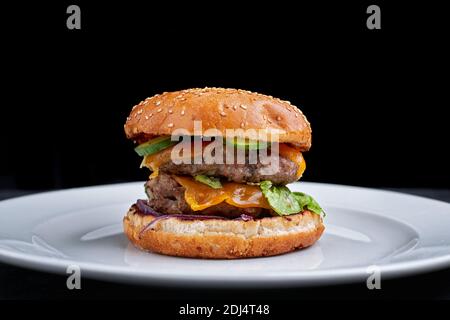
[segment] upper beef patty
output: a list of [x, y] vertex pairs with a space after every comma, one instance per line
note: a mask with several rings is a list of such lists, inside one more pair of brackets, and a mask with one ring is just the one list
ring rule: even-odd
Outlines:
[[297, 175], [298, 165], [290, 160], [279, 156], [279, 170], [271, 175], [263, 174], [265, 169], [270, 165], [261, 164], [259, 161], [255, 164], [242, 164], [174, 164], [170, 159], [159, 167], [159, 171], [165, 173], [179, 175], [189, 175], [193, 176], [201, 174], [211, 176], [222, 177], [234, 182], [241, 183], [251, 182], [255, 183], [260, 182], [265, 180], [269, 180], [275, 184], [281, 184], [283, 185], [297, 181], [298, 179]]
[[270, 215], [270, 210], [259, 208], [243, 208], [235, 207], [224, 202], [200, 211], [193, 211], [185, 200], [184, 197], [185, 188], [169, 175], [160, 173], [157, 178], [147, 181], [145, 187], [149, 199], [148, 204], [156, 211], [165, 214], [193, 214], [216, 215], [231, 218], [239, 217], [242, 213], [254, 217], [262, 215]]

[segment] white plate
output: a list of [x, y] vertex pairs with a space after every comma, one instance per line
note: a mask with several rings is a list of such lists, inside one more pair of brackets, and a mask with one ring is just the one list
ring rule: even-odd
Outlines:
[[397, 193], [356, 187], [302, 182], [290, 185], [291, 189], [308, 193], [314, 196], [327, 212], [325, 220], [326, 230], [321, 239], [312, 247], [292, 253], [274, 257], [234, 260], [202, 260], [172, 257], [142, 252], [130, 245], [122, 232], [121, 220], [130, 205], [139, 197], [144, 198], [143, 183], [133, 183], [73, 189], [27, 196], [0, 202], [0, 261], [34, 269], [65, 274], [67, 266], [74, 264], [80, 266], [82, 276], [105, 280], [144, 284], [157, 284], [181, 286], [242, 287], [300, 286], [364, 281], [368, 278], [367, 266], [378, 265], [382, 279], [429, 271], [450, 266], [450, 204], [419, 197]]

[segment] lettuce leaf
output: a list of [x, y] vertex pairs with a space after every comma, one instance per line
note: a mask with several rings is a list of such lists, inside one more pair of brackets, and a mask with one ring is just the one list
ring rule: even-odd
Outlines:
[[197, 181], [207, 185], [212, 188], [214, 189], [218, 189], [222, 188], [222, 186], [220, 181], [218, 178], [206, 176], [207, 175], [197, 175], [193, 178]]
[[273, 186], [270, 181], [263, 181], [260, 185], [263, 194], [275, 212], [280, 215], [288, 215], [298, 213], [302, 211], [302, 208], [299, 202], [291, 191], [285, 186]]
[[304, 193], [298, 192], [293, 192], [294, 197], [295, 197], [302, 207], [304, 211], [305, 206], [308, 210], [317, 214], [324, 214], [325, 216], [325, 212], [314, 198]]
[[277, 186], [273, 185], [271, 181], [264, 181], [259, 184], [262, 192], [265, 197], [270, 205], [277, 214], [282, 216], [287, 215], [295, 214], [303, 211], [307, 209], [310, 211], [320, 215], [325, 212], [323, 210], [320, 206], [312, 197], [306, 194], [299, 192], [292, 192], [285, 186]]

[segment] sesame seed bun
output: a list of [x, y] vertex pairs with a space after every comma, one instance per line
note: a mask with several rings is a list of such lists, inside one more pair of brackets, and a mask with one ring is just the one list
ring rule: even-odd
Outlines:
[[[265, 95], [237, 89], [211, 88], [196, 89], [168, 92], [148, 98], [134, 107], [129, 116], [124, 127], [127, 138], [141, 142], [162, 135], [171, 135], [174, 130], [180, 128], [186, 129], [190, 135], [194, 135], [194, 120], [202, 120], [202, 130], [216, 129], [225, 134], [225, 129], [248, 129], [263, 130], [272, 132], [279, 131], [279, 142], [295, 144], [303, 151], [307, 151], [311, 145], [311, 127], [303, 113], [296, 107], [285, 101]], [[259, 138], [248, 133], [243, 136], [239, 133], [232, 136], [245, 137], [253, 139]]]
[[131, 242], [140, 249], [167, 255], [184, 257], [226, 259], [271, 256], [289, 252], [312, 245], [319, 239], [324, 230], [322, 219], [319, 215], [306, 211], [302, 213], [285, 217], [272, 217], [247, 221], [210, 219], [206, 220], [182, 220], [175, 217], [160, 220], [154, 223], [150, 228], [146, 226], [156, 218], [152, 216], [138, 214], [132, 206], [123, 220], [125, 233]]

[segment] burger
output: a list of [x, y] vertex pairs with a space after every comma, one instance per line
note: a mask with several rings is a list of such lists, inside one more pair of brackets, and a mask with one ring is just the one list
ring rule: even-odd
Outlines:
[[140, 249], [166, 255], [201, 258], [242, 258], [278, 255], [310, 246], [318, 240], [324, 231], [322, 207], [310, 196], [304, 193], [291, 191], [286, 185], [300, 179], [306, 167], [302, 152], [309, 151], [311, 144], [311, 127], [303, 113], [289, 102], [265, 95], [238, 89], [210, 88], [195, 89], [168, 92], [148, 98], [134, 106], [124, 125], [126, 136], [136, 144], [135, 150], [142, 159], [141, 167], [150, 168], [151, 174], [145, 185], [146, 199], [137, 200], [130, 208], [123, 221], [125, 234], [134, 245]]

